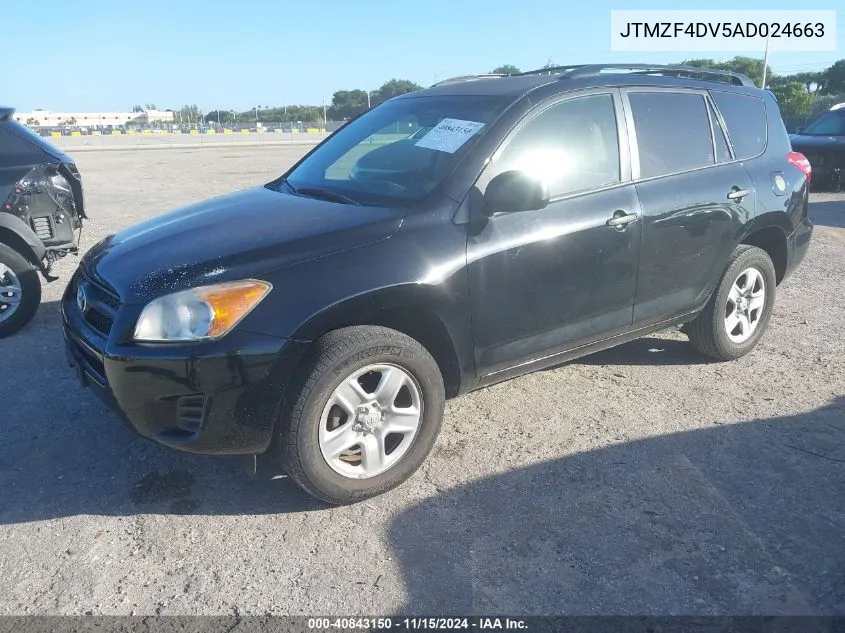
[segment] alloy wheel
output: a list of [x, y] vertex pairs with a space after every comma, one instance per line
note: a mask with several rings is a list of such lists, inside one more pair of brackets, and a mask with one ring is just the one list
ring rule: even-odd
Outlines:
[[11, 268], [0, 262], [0, 323], [10, 319], [17, 310], [20, 304], [22, 296], [22, 287], [20, 281]]
[[423, 402], [419, 385], [410, 373], [397, 365], [380, 363], [369, 365], [352, 373], [331, 394], [321, 416], [319, 431], [319, 443], [322, 454], [329, 466], [340, 475], [356, 479], [373, 478], [396, 465], [409, 450], [419, 430], [423, 414]]
[[766, 290], [764, 277], [758, 269], [751, 267], [741, 272], [734, 282], [729, 293], [725, 308], [724, 326], [728, 337], [734, 344], [742, 344], [749, 340], [756, 329], [762, 318], [766, 297]]

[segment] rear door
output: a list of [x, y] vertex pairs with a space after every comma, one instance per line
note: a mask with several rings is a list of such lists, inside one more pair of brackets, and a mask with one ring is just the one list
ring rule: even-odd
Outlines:
[[699, 308], [708, 298], [716, 282], [723, 274], [727, 258], [740, 238], [743, 226], [754, 214], [755, 194], [750, 177], [732, 154], [720, 122], [705, 91], [674, 89], [633, 88], [623, 91], [632, 149], [632, 170], [643, 215], [642, 242], [634, 312], [634, 325], [644, 327], [680, 316]]

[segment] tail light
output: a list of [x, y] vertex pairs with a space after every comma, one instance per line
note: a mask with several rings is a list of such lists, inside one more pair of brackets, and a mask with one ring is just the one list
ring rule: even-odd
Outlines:
[[809, 160], [800, 152], [791, 151], [786, 156], [787, 160], [804, 174], [808, 183], [811, 181], [812, 173], [812, 169]]

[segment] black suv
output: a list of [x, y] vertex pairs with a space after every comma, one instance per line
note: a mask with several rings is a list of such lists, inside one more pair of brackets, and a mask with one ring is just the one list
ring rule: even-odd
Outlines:
[[266, 185], [200, 203], [142, 223], [108, 237], [88, 252], [63, 297], [64, 332], [70, 360], [83, 383], [92, 386], [138, 433], [173, 448], [203, 453], [278, 455], [288, 473], [311, 494], [332, 503], [347, 503], [384, 492], [409, 477], [429, 453], [442, 422], [444, 399], [681, 324], [698, 350], [721, 361], [741, 357], [755, 347], [771, 317], [777, 287], [803, 259], [813, 230], [807, 216], [809, 163], [792, 149], [775, 100], [744, 76], [691, 68], [579, 66], [518, 75], [459, 78], [381, 104], [339, 129], [278, 179]]
[[50, 272], [55, 261], [78, 250], [78, 241], [85, 215], [80, 174], [71, 159], [33, 131], [14, 120], [12, 108], [0, 108], [0, 339], [22, 328], [35, 315], [41, 299], [41, 287], [37, 270], [49, 281], [57, 279]]
[[842, 106], [824, 113], [804, 127], [798, 129], [798, 133], [790, 137], [793, 148], [806, 156], [813, 170], [813, 184], [828, 188], [835, 192], [841, 191], [843, 184], [843, 171], [845, 171], [845, 104]]

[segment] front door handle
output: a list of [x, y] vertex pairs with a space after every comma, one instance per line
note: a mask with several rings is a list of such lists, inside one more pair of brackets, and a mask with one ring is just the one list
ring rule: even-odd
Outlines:
[[624, 229], [629, 224], [635, 222], [638, 218], [638, 214], [634, 213], [626, 213], [621, 210], [617, 210], [611, 218], [607, 220], [606, 225], [620, 230]]
[[744, 189], [734, 186], [731, 190], [727, 195], [728, 199], [740, 201], [751, 193], [750, 190]]

